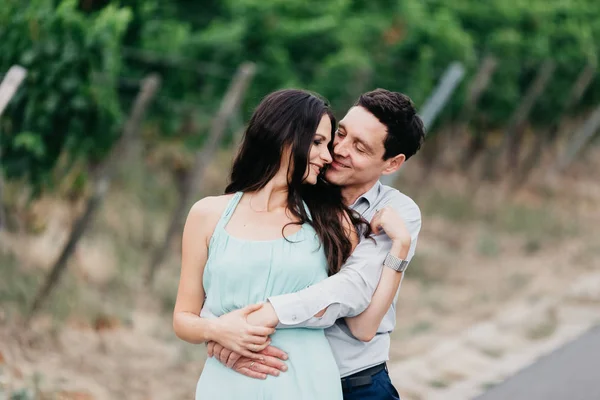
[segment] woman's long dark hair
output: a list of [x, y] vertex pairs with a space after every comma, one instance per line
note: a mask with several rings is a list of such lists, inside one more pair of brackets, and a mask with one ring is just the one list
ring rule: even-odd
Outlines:
[[[290, 161], [291, 175], [288, 173], [288, 209], [298, 220], [297, 224], [309, 223], [313, 226], [324, 247], [330, 275], [337, 273], [351, 253], [352, 245], [342, 223], [343, 216], [347, 214], [358, 231], [368, 236], [368, 225], [365, 220], [352, 211], [343, 203], [340, 188], [327, 184], [320, 176], [317, 185], [303, 184], [310, 150], [319, 124], [324, 114], [330, 118], [332, 127], [330, 151], [335, 133], [336, 121], [327, 103], [316, 95], [301, 90], [287, 89], [274, 92], [263, 99], [252, 116], [246, 129], [243, 140], [231, 170], [230, 182], [225, 191], [227, 193], [256, 191], [262, 189], [276, 174], [280, 168], [283, 149], [290, 147]], [[310, 212], [310, 218], [303, 205], [304, 201]]]

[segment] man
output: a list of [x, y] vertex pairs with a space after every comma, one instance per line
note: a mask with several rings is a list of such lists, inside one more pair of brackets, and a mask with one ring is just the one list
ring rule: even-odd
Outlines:
[[[391, 239], [384, 233], [375, 236], [375, 241], [363, 238], [340, 272], [321, 282], [296, 293], [272, 297], [256, 313], [261, 324], [275, 326], [279, 329], [304, 327], [311, 328], [324, 328], [340, 370], [345, 400], [366, 399], [399, 399], [387, 372], [386, 362], [389, 358], [390, 334], [395, 326], [395, 305], [404, 270], [414, 253], [421, 222], [420, 210], [412, 200], [398, 191], [379, 182], [380, 176], [394, 173], [419, 150], [424, 139], [424, 127], [410, 99], [401, 93], [378, 89], [362, 95], [341, 121], [333, 145], [333, 161], [325, 176], [328, 181], [341, 187], [345, 203], [369, 221], [381, 210], [393, 210], [403, 219], [412, 241], [406, 258], [402, 260], [391, 254]], [[262, 352], [263, 360], [250, 360], [211, 342], [209, 346], [209, 356], [215, 356], [236, 371], [255, 378], [264, 378], [266, 374], [275, 375], [287, 368], [276, 358], [287, 359], [283, 352], [270, 346]], [[381, 278], [382, 284], [391, 285], [395, 294], [387, 311], [372, 327], [367, 327], [355, 338], [343, 318], [360, 315], [369, 305]]]

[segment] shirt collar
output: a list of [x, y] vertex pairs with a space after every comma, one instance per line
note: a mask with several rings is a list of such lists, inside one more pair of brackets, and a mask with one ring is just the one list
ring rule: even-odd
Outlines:
[[368, 207], [372, 207], [371, 206], [376, 200], [380, 192], [382, 184], [378, 181], [377, 181], [374, 186], [358, 198], [352, 206], [352, 208], [359, 204], [363, 199], [368, 203]]

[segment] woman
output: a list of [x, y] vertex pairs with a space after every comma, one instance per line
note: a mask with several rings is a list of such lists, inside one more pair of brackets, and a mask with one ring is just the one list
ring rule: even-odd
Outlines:
[[[330, 148], [336, 122], [325, 102], [312, 94], [297, 90], [282, 90], [267, 96], [253, 114], [231, 172], [231, 182], [222, 196], [204, 198], [195, 204], [190, 211], [183, 234], [182, 268], [174, 315], [174, 330], [180, 338], [192, 343], [200, 343], [212, 340], [249, 357], [258, 357], [255, 352], [271, 344], [285, 349], [290, 356], [287, 372], [276, 379], [255, 380], [233, 372], [214, 359], [208, 359], [197, 385], [196, 399], [342, 399], [338, 369], [323, 330], [291, 329], [275, 332], [269, 328], [256, 327], [235, 316], [246, 315], [261, 306], [249, 306], [263, 301], [270, 296], [297, 291], [315, 283], [338, 271], [358, 241], [355, 227], [366, 224], [343, 204], [339, 190], [328, 186], [320, 177], [322, 169], [331, 162]], [[205, 300], [210, 312], [222, 318], [206, 320], [198, 316]], [[244, 347], [239, 346], [241, 336]]]

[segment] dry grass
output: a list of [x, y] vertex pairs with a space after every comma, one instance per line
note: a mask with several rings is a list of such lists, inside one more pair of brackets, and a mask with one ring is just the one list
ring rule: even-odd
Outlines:
[[[421, 206], [424, 221], [416, 257], [411, 263], [401, 291], [391, 353], [392, 360], [409, 357], [429, 348], [442, 337], [496, 313], [507, 301], [530, 298], [554, 292], [562, 283], [561, 276], [566, 273], [573, 275], [598, 267], [600, 248], [595, 240], [600, 212], [587, 191], [574, 188], [567, 194], [548, 194], [534, 188], [513, 196], [502, 194], [499, 185], [487, 185], [467, 194], [467, 178], [450, 174], [432, 178], [424, 190], [417, 167], [402, 176], [398, 186]], [[40, 386], [47, 390], [62, 379], [56, 372], [61, 368], [72, 374], [71, 384], [93, 388], [98, 399], [130, 393], [132, 399], [150, 398], [136, 379], [136, 360], [142, 360], [154, 378], [151, 389], [160, 394], [175, 386], [182, 390], [168, 398], [188, 398], [198, 376], [204, 355], [204, 347], [187, 345], [176, 339], [171, 330], [171, 314], [177, 288], [179, 261], [179, 243], [175, 241], [151, 291], [142, 287], [141, 280], [152, 248], [160, 242], [176, 197], [170, 177], [158, 174], [149, 178], [135, 170], [127, 170], [121, 174], [92, 228], [86, 235], [60, 284], [43, 311], [53, 323], [38, 323], [38, 334], [54, 329], [64, 348], [58, 349], [43, 341], [28, 349], [33, 360], [59, 360], [54, 363], [31, 362], [19, 357], [18, 365], [25, 368], [18, 390]], [[12, 242], [13, 255], [3, 254], [0, 259], [0, 328], [7, 328], [25, 310], [61, 243], [55, 231], [50, 230], [55, 241], [47, 241], [48, 227], [68, 229], [70, 217], [58, 218], [56, 201], [47, 201], [36, 210], [36, 230]], [[223, 154], [206, 176], [208, 193], [218, 193], [224, 179], [221, 166], [229, 162], [229, 155]], [[555, 329], [550, 321], [530, 329], [530, 338], [543, 338]], [[3, 330], [0, 334], [0, 343], [16, 343]], [[449, 383], [439, 381], [430, 385], [441, 388]], [[592, 184], [594, 176], [578, 178]]]

